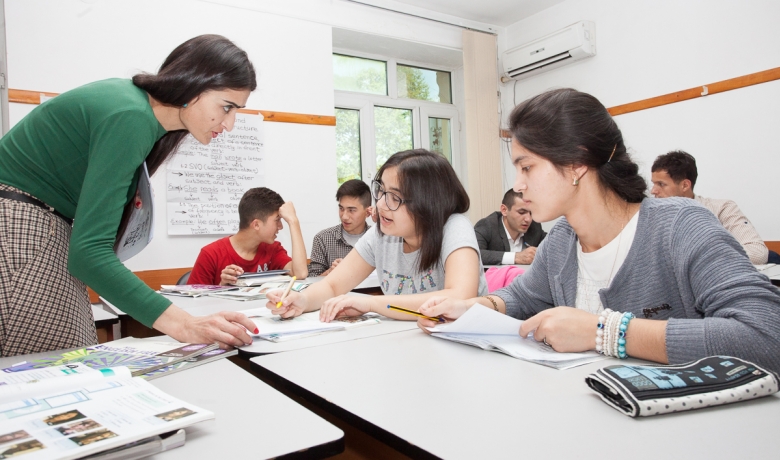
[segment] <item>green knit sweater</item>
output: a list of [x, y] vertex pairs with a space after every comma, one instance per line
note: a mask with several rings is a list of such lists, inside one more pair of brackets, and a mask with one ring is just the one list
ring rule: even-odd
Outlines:
[[110, 79], [92, 83], [67, 92], [37, 107], [0, 139], [0, 182], [26, 191], [75, 221], [69, 247], [68, 268], [71, 273], [115, 305], [147, 326], [151, 326], [172, 302], [157, 294], [129, 271], [112, 251], [124, 207], [134, 195], [138, 169], [156, 143], [166, 132], [155, 117], [145, 92], [124, 79]]

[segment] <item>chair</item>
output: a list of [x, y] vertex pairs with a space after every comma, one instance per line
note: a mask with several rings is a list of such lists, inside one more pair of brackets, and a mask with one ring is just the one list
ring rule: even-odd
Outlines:
[[187, 284], [191, 271], [188, 271], [182, 275], [179, 279], [176, 284], [179, 285], [183, 285]]

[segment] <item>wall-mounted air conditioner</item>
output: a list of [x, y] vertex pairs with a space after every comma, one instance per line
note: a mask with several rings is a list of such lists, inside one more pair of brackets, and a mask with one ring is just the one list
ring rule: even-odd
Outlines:
[[503, 55], [503, 64], [505, 75], [501, 77], [502, 82], [506, 82], [512, 79], [521, 79], [576, 61], [596, 55], [595, 32], [595, 24], [591, 21], [581, 21], [568, 27], [507, 51]]

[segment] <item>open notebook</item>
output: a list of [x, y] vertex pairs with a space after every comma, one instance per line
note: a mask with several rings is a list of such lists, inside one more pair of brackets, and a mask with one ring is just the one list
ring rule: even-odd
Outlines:
[[492, 351], [499, 351], [515, 358], [559, 369], [567, 369], [606, 358], [596, 352], [570, 353], [558, 353], [548, 346], [531, 338], [520, 338], [519, 331], [522, 321], [503, 314], [479, 304], [476, 304], [454, 322], [438, 325], [428, 329], [434, 337], [470, 345]]

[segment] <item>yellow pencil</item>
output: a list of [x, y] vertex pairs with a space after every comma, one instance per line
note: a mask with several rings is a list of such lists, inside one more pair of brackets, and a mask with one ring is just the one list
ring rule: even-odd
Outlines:
[[291, 290], [295, 281], [296, 281], [296, 277], [294, 276], [293, 275], [289, 284], [283, 294], [280, 300], [280, 301], [277, 302], [276, 307], [277, 309], [281, 307], [284, 300], [287, 296]]
[[433, 321], [442, 323], [446, 321], [442, 318], [438, 317], [432, 317], [424, 315], [416, 311], [411, 310], [396, 306], [391, 305], [387, 305], [387, 308], [396, 311], [424, 318]]

